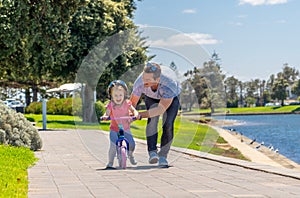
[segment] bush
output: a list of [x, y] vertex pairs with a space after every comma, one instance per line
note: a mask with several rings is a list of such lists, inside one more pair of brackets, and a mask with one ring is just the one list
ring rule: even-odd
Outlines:
[[32, 102], [27, 108], [26, 106], [25, 113], [40, 114], [41, 114], [42, 110], [42, 103], [40, 102]]
[[105, 113], [106, 109], [105, 104], [100, 101], [97, 101], [95, 104], [95, 110], [98, 121], [100, 121], [99, 118]]
[[82, 102], [81, 98], [75, 97], [77, 98], [73, 98], [73, 103], [72, 107], [73, 106], [72, 110], [72, 114], [77, 116], [82, 117]]
[[[80, 116], [81, 114], [82, 108], [81, 99], [79, 98], [74, 98], [76, 99], [70, 98], [60, 99], [54, 98], [52, 98], [47, 101], [47, 114], [58, 115], [76, 115]], [[42, 102], [32, 102], [26, 109], [26, 113], [29, 114], [42, 114]]]
[[[51, 98], [51, 99], [47, 101], [47, 114], [51, 114], [54, 115], [59, 114], [59, 109], [58, 104], [57, 104], [59, 99], [55, 98]], [[40, 114], [42, 113], [41, 111]]]
[[19, 113], [3, 104], [0, 104], [0, 144], [4, 144], [6, 145], [8, 144], [14, 146], [20, 146], [30, 148], [30, 149], [35, 151], [41, 148], [42, 146], [42, 142], [37, 129], [25, 118], [23, 114]]

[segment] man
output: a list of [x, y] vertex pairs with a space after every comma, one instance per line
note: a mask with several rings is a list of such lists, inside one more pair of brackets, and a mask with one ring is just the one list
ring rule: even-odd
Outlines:
[[[148, 152], [149, 154], [149, 163], [154, 164], [158, 162], [160, 166], [168, 166], [167, 156], [173, 139], [174, 131], [174, 123], [179, 107], [179, 95], [181, 91], [180, 83], [176, 81], [176, 76], [173, 70], [167, 67], [162, 67], [155, 63], [147, 63], [142, 73], [136, 80], [133, 86], [133, 90], [130, 99], [135, 108], [142, 94], [144, 94], [144, 99], [147, 110], [139, 113], [142, 118], [148, 118], [146, 130]], [[163, 115], [163, 120], [162, 124], [163, 132], [161, 138], [161, 144], [160, 151], [157, 150], [158, 129], [157, 128], [160, 115]]]

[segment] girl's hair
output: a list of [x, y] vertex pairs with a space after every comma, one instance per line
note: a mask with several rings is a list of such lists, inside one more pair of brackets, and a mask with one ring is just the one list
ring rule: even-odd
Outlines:
[[125, 95], [124, 93], [125, 98], [123, 99], [126, 99], [127, 92], [128, 90], [127, 86], [125, 82], [121, 80], [115, 80], [111, 82], [108, 87], [107, 92], [110, 100], [111, 98], [111, 94], [113, 86], [114, 87], [120, 86], [124, 88], [125, 92]]
[[156, 79], [160, 77], [161, 73], [161, 67], [156, 63], [152, 63], [148, 62], [145, 66], [143, 71], [146, 73], [153, 73], [153, 78]]

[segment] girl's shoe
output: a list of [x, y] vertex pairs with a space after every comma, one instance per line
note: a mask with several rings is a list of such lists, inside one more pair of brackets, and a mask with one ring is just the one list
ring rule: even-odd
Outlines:
[[137, 163], [137, 162], [133, 156], [129, 156], [130, 163], [133, 165], [136, 165]]

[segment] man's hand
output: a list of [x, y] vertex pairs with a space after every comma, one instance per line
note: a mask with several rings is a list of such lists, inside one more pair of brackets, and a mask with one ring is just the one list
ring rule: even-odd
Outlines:
[[135, 118], [138, 120], [141, 120], [143, 118], [141, 114], [137, 114], [139, 115]]
[[171, 104], [173, 100], [173, 98], [162, 98], [158, 104], [158, 106], [150, 109], [146, 111], [140, 112], [138, 112], [140, 113], [138, 114], [142, 116], [142, 118], [149, 118], [154, 117], [160, 115], [161, 115], [168, 109]]

